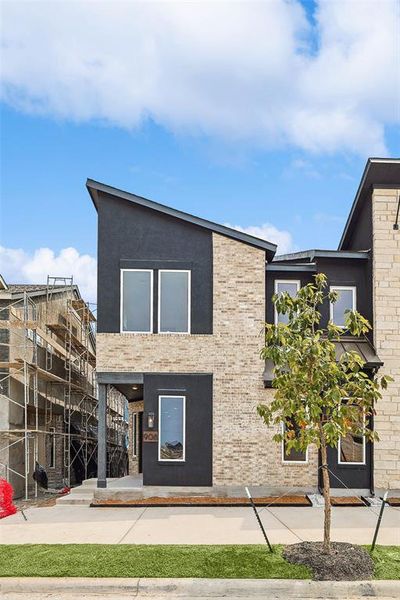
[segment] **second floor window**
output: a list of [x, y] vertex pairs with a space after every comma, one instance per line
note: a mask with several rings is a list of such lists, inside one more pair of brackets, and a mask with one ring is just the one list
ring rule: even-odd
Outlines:
[[159, 333], [190, 333], [190, 271], [170, 270], [159, 270], [158, 310], [158, 325]]
[[[191, 309], [191, 272], [187, 270], [161, 270], [155, 272], [151, 269], [121, 269], [121, 333], [132, 333], [169, 333], [186, 334], [190, 333]], [[156, 317], [153, 323], [153, 312]]]
[[[275, 280], [275, 294], [281, 294], [287, 292], [291, 297], [295, 297], [300, 288], [300, 281], [294, 280]], [[288, 324], [288, 314], [279, 314], [275, 309], [275, 324], [281, 323]]]
[[344, 328], [346, 319], [346, 311], [351, 311], [356, 310], [356, 288], [352, 286], [331, 286], [329, 291], [334, 291], [338, 293], [338, 298], [336, 302], [330, 304], [330, 320], [336, 325]]
[[121, 332], [144, 333], [151, 333], [153, 328], [153, 270], [129, 269], [123, 269], [121, 272]]

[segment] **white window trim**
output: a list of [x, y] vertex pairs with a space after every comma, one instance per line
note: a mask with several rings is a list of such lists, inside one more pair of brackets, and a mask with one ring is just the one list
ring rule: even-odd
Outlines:
[[[191, 270], [165, 269], [160, 269], [158, 272], [158, 311], [157, 315], [158, 325], [158, 333], [162, 335], [187, 335], [191, 333]], [[176, 273], [188, 273], [188, 315], [187, 330], [182, 332], [162, 331], [160, 330], [161, 322], [161, 273], [167, 273], [169, 272]]]
[[[287, 459], [285, 452], [284, 444], [284, 440], [282, 440], [281, 445], [281, 457], [282, 463], [289, 465], [304, 465], [308, 464], [309, 459], [308, 454], [308, 445], [305, 454], [305, 460], [299, 460], [295, 461]], [[285, 424], [281, 423], [281, 429], [283, 435], [284, 433], [284, 425]]]
[[[154, 274], [152, 269], [120, 269], [120, 333], [125, 334], [125, 333], [146, 334], [153, 333], [153, 284]], [[150, 329], [147, 331], [123, 330], [123, 289], [124, 273], [127, 272], [145, 272], [150, 273]]]
[[48, 468], [55, 469], [56, 467], [56, 438], [55, 427], [50, 427], [52, 428], [49, 428], [50, 435], [52, 436], [53, 456], [53, 464], [48, 466], [50, 467]]
[[[172, 463], [185, 462], [186, 448], [186, 396], [170, 394], [159, 395], [158, 404], [158, 461]], [[161, 458], [160, 449], [161, 451], [161, 427], [162, 421], [161, 402], [162, 398], [181, 398], [183, 401], [183, 455], [181, 459], [165, 459]]]
[[[366, 439], [365, 435], [362, 436], [363, 442], [363, 458], [362, 462], [355, 462], [341, 461], [341, 442], [342, 438], [339, 438], [338, 447], [337, 449], [338, 453], [338, 464], [346, 466], [347, 465], [361, 466], [366, 465]], [[365, 414], [363, 414], [363, 426], [365, 426]]]
[[138, 413], [133, 413], [132, 416], [132, 456], [133, 458], [137, 458], [137, 429]]
[[[275, 280], [274, 285], [274, 295], [279, 294], [278, 289], [278, 284], [296, 284], [296, 292], [297, 294], [301, 286], [301, 282], [300, 280], [288, 279], [284, 280], [278, 279], [280, 280]], [[278, 313], [276, 309], [276, 306], [274, 306], [274, 324], [277, 325], [278, 323]]]
[[[335, 291], [352, 291], [352, 309], [350, 309], [354, 311], [357, 310], [357, 290], [356, 286], [347, 286], [334, 285], [330, 286], [330, 292]], [[330, 302], [330, 321], [335, 324], [333, 318], [334, 303]], [[338, 324], [338, 327], [345, 328], [344, 324], [343, 326]]]

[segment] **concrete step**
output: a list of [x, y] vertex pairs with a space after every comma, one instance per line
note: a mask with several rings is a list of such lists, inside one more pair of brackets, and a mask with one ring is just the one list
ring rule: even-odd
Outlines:
[[68, 494], [57, 499], [56, 504], [57, 506], [68, 505], [85, 505], [89, 506], [94, 496], [85, 494], [85, 495], [81, 494], [81, 495], [76, 494], [74, 495]]
[[76, 488], [72, 488], [69, 494], [70, 495], [93, 495], [95, 490], [96, 489], [88, 486], [84, 487], [85, 486], [77, 486]]

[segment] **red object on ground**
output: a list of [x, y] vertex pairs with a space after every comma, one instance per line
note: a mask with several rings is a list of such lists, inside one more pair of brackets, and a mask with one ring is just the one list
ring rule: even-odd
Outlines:
[[0, 519], [11, 515], [17, 513], [17, 507], [13, 503], [13, 489], [10, 483], [5, 480], [0, 478]]
[[71, 488], [67, 486], [66, 486], [57, 492], [59, 493], [57, 494], [64, 495], [70, 493]]

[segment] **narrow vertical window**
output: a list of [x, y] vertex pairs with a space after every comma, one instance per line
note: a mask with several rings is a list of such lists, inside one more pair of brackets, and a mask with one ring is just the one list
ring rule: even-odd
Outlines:
[[[300, 288], [300, 281], [296, 280], [275, 280], [275, 294], [281, 294], [287, 292], [291, 297], [295, 297]], [[288, 324], [288, 315], [278, 313], [275, 308], [275, 324], [281, 323]]]
[[329, 291], [334, 291], [338, 293], [338, 300], [334, 303], [330, 303], [330, 317], [332, 322], [339, 327], [344, 327], [346, 319], [346, 312], [356, 310], [356, 288], [352, 286], [351, 287], [339, 286], [331, 286]]
[[[361, 465], [366, 463], [366, 441], [365, 436], [351, 432], [350, 431], [347, 435], [339, 439], [338, 448], [338, 464], [356, 465], [359, 464]], [[365, 417], [360, 415], [360, 425], [365, 422]]]
[[170, 270], [159, 270], [159, 291], [158, 322], [159, 333], [190, 333], [190, 271]]
[[144, 333], [151, 333], [153, 324], [153, 270], [128, 270], [122, 269], [121, 272], [121, 332]]
[[138, 417], [137, 413], [133, 413], [132, 418], [132, 457], [136, 458], [137, 456], [137, 417]]
[[[304, 452], [296, 450], [292, 448], [288, 451], [285, 440], [282, 440], [282, 458], [283, 462], [294, 463], [306, 463], [308, 460], [308, 451]], [[282, 432], [285, 433], [290, 429], [297, 435], [298, 431], [296, 424], [292, 421], [289, 428], [287, 424], [282, 423]]]
[[159, 396], [159, 461], [185, 461], [185, 396]]

